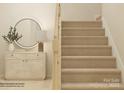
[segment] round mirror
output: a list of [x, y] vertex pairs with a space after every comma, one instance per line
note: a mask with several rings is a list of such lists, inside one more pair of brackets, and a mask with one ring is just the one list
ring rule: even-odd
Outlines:
[[32, 48], [36, 46], [37, 46], [38, 42], [37, 44], [37, 36], [39, 32], [40, 30], [41, 32], [41, 28], [39, 24], [39, 23], [32, 19], [28, 18], [25, 18], [21, 20], [16, 23], [15, 27], [18, 33], [22, 35], [22, 38], [20, 39], [16, 42], [15, 43], [22, 48]]

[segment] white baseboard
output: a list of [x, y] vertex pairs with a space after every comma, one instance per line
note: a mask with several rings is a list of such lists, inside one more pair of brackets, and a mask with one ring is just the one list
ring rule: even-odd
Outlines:
[[116, 56], [117, 68], [121, 70], [122, 76], [122, 81], [124, 84], [124, 63], [123, 63], [121, 58], [117, 47], [114, 40], [109, 27], [105, 19], [103, 18], [102, 17], [103, 27], [104, 29], [105, 27], [105, 34], [108, 38], [109, 42], [109, 45], [113, 46], [112, 47], [112, 53], [115, 58]]

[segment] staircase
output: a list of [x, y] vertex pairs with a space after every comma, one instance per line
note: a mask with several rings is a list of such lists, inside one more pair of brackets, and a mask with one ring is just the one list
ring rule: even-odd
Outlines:
[[121, 71], [117, 69], [116, 64], [116, 58], [112, 56], [112, 47], [108, 45], [108, 37], [105, 36], [105, 29], [102, 28], [102, 22], [100, 21], [88, 21], [84, 22], [70, 21], [66, 21], [62, 22], [62, 34], [61, 39], [62, 37], [61, 48], [62, 48], [61, 53], [62, 53], [61, 60], [61, 88], [64, 89], [124, 89], [123, 85], [122, 87], [121, 75]]

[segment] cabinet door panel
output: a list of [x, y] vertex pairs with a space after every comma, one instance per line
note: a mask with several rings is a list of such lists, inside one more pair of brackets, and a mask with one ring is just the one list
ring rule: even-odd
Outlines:
[[43, 68], [43, 64], [41, 60], [26, 60], [25, 63], [24, 67], [23, 65], [24, 71], [24, 76], [25, 78], [36, 79], [42, 79], [43, 73], [44, 73]]
[[23, 64], [24, 60], [12, 60], [8, 59], [10, 60], [6, 60], [5, 69], [5, 78], [8, 79], [14, 79], [23, 78], [24, 75], [23, 70]]

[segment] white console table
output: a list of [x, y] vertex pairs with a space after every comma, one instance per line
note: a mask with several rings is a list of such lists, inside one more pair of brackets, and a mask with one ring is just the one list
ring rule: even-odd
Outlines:
[[45, 79], [46, 75], [46, 53], [40, 52], [36, 53], [38, 52], [16, 52], [12, 54], [11, 53], [7, 53], [5, 57], [5, 79], [10, 80], [10, 79], [17, 80], [40, 80]]

